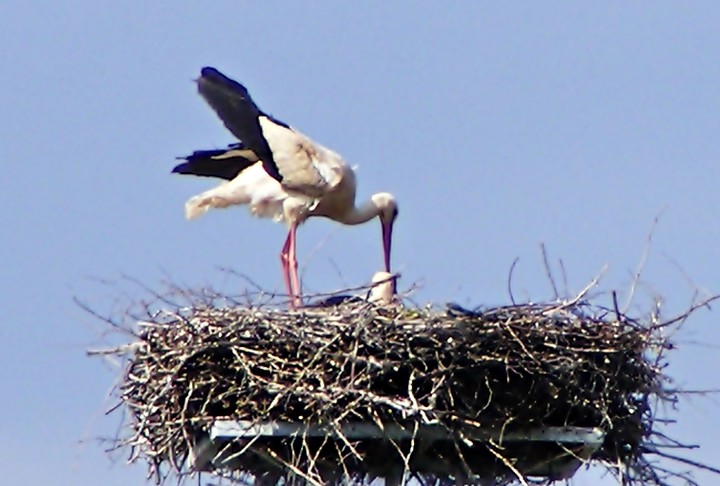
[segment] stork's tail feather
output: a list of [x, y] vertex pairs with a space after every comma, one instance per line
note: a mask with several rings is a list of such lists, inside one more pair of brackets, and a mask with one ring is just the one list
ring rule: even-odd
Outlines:
[[244, 204], [249, 202], [240, 197], [238, 192], [233, 193], [233, 187], [226, 183], [197, 195], [187, 200], [185, 207], [186, 219], [194, 219], [200, 217], [211, 208], [224, 208], [236, 204]]
[[202, 195], [198, 195], [191, 198], [186, 202], [185, 207], [185, 215], [188, 220], [196, 219], [206, 213], [210, 206], [210, 199]]

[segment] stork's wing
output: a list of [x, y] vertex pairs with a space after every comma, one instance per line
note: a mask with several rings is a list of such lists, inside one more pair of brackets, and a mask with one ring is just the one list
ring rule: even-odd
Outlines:
[[202, 150], [196, 151], [189, 155], [179, 159], [185, 159], [185, 162], [174, 167], [172, 171], [174, 173], [195, 175], [199, 176], [216, 177], [228, 180], [232, 180], [239, 174], [247, 168], [257, 163], [259, 159], [255, 153], [251, 150], [246, 148], [241, 144], [234, 144], [225, 149], [209, 150]]
[[339, 155], [313, 141], [301, 133], [287, 126], [275, 123], [271, 118], [262, 115], [259, 120], [262, 132], [272, 151], [275, 165], [282, 176], [281, 185], [288, 190], [316, 198], [322, 197], [326, 192], [339, 184], [345, 172], [346, 167]]
[[[236, 137], [261, 160], [267, 173], [280, 182], [283, 178], [276, 164], [271, 150], [259, 124], [259, 118], [263, 116], [270, 119], [257, 107], [244, 86], [224, 75], [214, 68], [210, 67], [204, 67], [197, 81], [199, 93], [216, 113], [229, 131]], [[277, 124], [287, 126], [281, 122], [272, 119]]]

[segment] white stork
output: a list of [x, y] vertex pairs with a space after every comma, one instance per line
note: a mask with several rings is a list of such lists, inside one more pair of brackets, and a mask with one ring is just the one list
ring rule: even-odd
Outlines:
[[186, 202], [186, 215], [188, 219], [196, 218], [211, 208], [223, 208], [233, 205], [248, 205], [253, 215], [286, 222], [290, 229], [281, 253], [284, 280], [294, 308], [301, 305], [300, 284], [297, 272], [296, 245], [296, 229], [310, 216], [323, 216], [347, 225], [357, 225], [378, 217], [381, 222], [385, 269], [389, 273], [393, 224], [399, 212], [395, 198], [387, 192], [377, 193], [359, 207], [355, 205], [356, 179], [353, 171], [338, 154], [315, 142], [296, 130], [260, 110], [253, 101], [245, 87], [211, 67], [204, 67], [197, 81], [199, 93], [216, 113], [227, 128], [241, 142], [219, 150], [201, 150], [183, 158], [185, 162], [176, 166], [172, 172], [225, 179], [220, 185], [191, 198]]

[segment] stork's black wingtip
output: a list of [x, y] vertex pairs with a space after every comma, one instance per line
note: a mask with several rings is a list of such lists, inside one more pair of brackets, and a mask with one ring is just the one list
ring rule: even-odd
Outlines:
[[222, 76], [222, 74], [215, 68], [210, 66], [206, 66], [202, 68], [201, 69], [201, 77], [207, 77]]
[[194, 79], [195, 83], [199, 85], [206, 84], [209, 82], [221, 80], [225, 77], [215, 67], [206, 66], [201, 68], [200, 72], [200, 76]]
[[225, 75], [214, 67], [207, 66], [202, 68], [200, 77], [196, 80], [199, 86], [200, 90], [202, 90], [208, 87], [212, 87], [228, 89], [232, 91], [236, 91], [247, 92], [246, 88], [241, 84]]
[[[170, 173], [173, 174], [181, 174], [185, 173], [185, 170], [187, 166], [187, 162], [184, 163], [180, 164], [179, 164], [174, 167], [171, 171]], [[178, 159], [187, 160], [185, 159], [180, 157], [176, 158]]]

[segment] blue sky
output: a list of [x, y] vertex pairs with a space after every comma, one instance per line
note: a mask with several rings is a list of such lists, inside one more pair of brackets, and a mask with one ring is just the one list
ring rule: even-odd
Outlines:
[[[226, 292], [241, 292], [246, 284], [217, 270], [223, 265], [244, 273], [268, 289], [283, 289], [278, 258], [284, 227], [252, 218], [242, 209], [217, 211], [190, 223], [183, 219], [184, 200], [215, 182], [168, 174], [177, 156], [234, 141], [196, 93], [192, 80], [203, 65], [213, 65], [247, 85], [260, 107], [341, 153], [358, 169], [360, 199], [380, 190], [392, 191], [401, 203], [393, 257], [404, 287], [421, 284], [414, 296], [419, 302], [454, 300], [469, 306], [508, 303], [506, 282], [513, 259], [520, 258], [512, 281], [516, 298], [546, 299], [552, 296], [538, 246], [545, 244], [553, 262], [563, 261], [571, 291], [581, 289], [606, 263], [610, 267], [600, 286], [626, 294], [655, 218], [659, 217], [644, 272], [638, 312], [652, 291], [662, 295], [667, 316], [685, 309], [695, 291], [720, 293], [720, 61], [720, 5], [712, 1], [684, 3], [656, 1], [588, 3], [412, 2], [315, 3], [305, 2], [65, 2], [5, 0], [0, 6], [0, 58], [3, 68], [0, 95], [0, 235], [0, 294], [2, 353], [0, 408], [3, 412], [0, 463], [6, 484], [105, 485], [144, 484], [144, 470], [112, 463], [91, 438], [113, 433], [118, 417], [103, 417], [107, 393], [119, 372], [101, 361], [86, 358], [83, 350], [100, 344], [102, 328], [72, 302], [74, 295], [111, 312], [121, 287], [99, 283], [130, 275], [155, 288], [166, 280], [189, 286], [210, 284]], [[310, 221], [299, 233], [299, 260], [306, 291], [326, 291], [366, 282], [382, 264], [379, 224], [345, 228], [326, 221]], [[700, 311], [679, 335], [668, 373], [686, 388], [719, 388], [717, 346], [720, 341], [716, 313]], [[717, 464], [720, 447], [717, 399], [682, 400], [669, 433], [702, 446], [692, 458]], [[613, 484], [594, 473], [582, 473], [575, 484]], [[700, 474], [702, 485], [718, 481]], [[130, 285], [130, 298], [143, 296]]]

